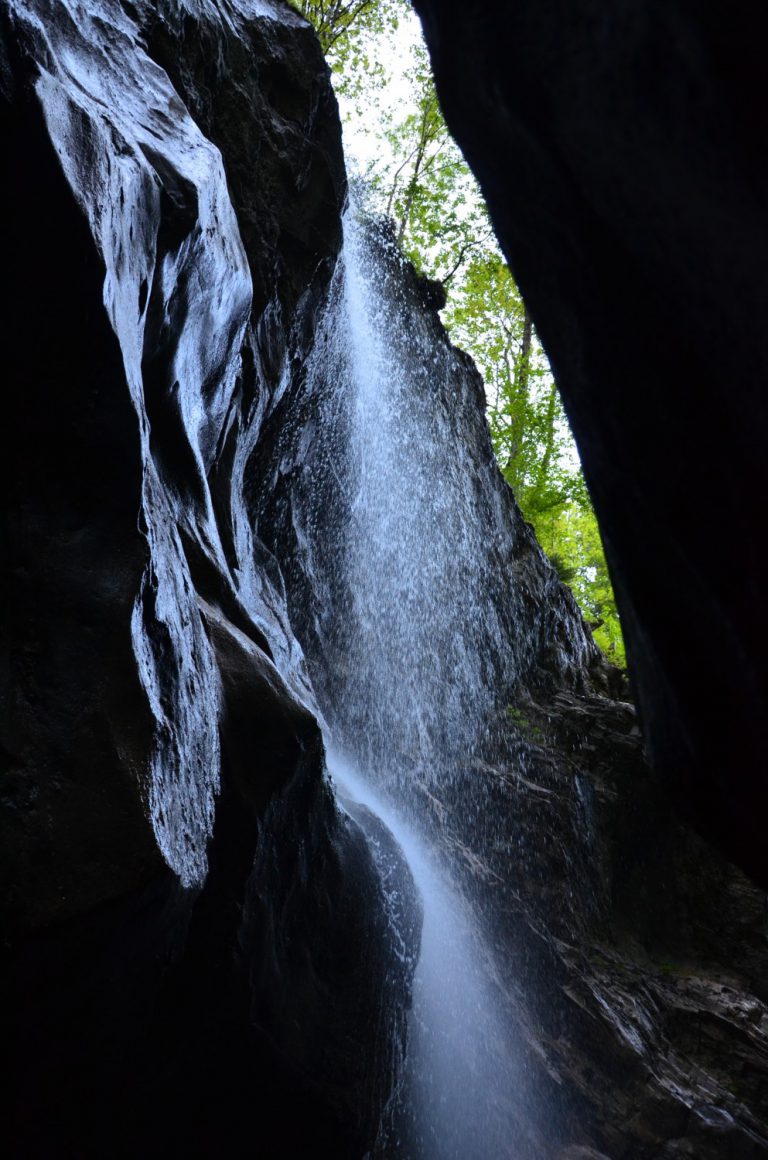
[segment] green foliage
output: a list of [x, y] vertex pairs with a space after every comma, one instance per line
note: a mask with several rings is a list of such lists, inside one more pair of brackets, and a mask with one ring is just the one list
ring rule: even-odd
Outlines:
[[585, 489], [582, 498], [565, 504], [540, 517], [535, 523], [538, 538], [543, 548], [554, 562], [554, 558], [565, 564], [570, 574], [565, 581], [571, 588], [594, 634], [596, 642], [611, 661], [623, 669], [627, 665], [621, 628], [596, 518]]
[[506, 264], [494, 246], [488, 246], [471, 257], [460, 282], [461, 292], [451, 295], [444, 319], [454, 339], [475, 358], [487, 385], [489, 426], [498, 463], [522, 510], [563, 581], [571, 587], [600, 646], [612, 662], [623, 668], [626, 663], [621, 627], [597, 523], [568, 424], [546, 357]]
[[431, 76], [428, 58], [422, 46], [414, 48], [414, 63], [404, 74], [412, 93], [411, 111], [389, 113], [384, 126], [384, 135], [391, 159], [388, 164], [379, 163], [370, 173], [371, 190], [396, 223], [399, 243], [417, 267], [450, 287], [457, 273], [470, 254], [493, 235], [484, 204], [477, 194], [474, 180], [444, 123]]
[[334, 84], [337, 92], [356, 102], [358, 115], [364, 115], [365, 104], [371, 93], [387, 84], [388, 74], [378, 51], [381, 45], [395, 33], [403, 16], [410, 11], [408, 0], [292, 0], [295, 6], [313, 25], [334, 73]]
[[544, 744], [545, 740], [545, 736], [542, 729], [536, 724], [530, 721], [520, 709], [509, 704], [506, 709], [506, 716], [513, 724], [522, 737], [532, 743], [540, 746]]
[[398, 6], [381, 0], [294, 0], [295, 6], [314, 27], [326, 56], [334, 56], [338, 66], [346, 68], [348, 59], [354, 69], [360, 63], [351, 59], [351, 54], [359, 40], [388, 31], [393, 17], [392, 8]]
[[[442, 318], [453, 341], [473, 356], [486, 382], [489, 428], [499, 466], [562, 581], [571, 587], [599, 644], [613, 662], [623, 667], [625, 659], [620, 625], [598, 529], [567, 420], [550, 369], [525, 306], [498, 247], [481, 194], [474, 179], [443, 121], [433, 84], [426, 50], [416, 30], [406, 42], [409, 62], [393, 80], [400, 62], [388, 47], [397, 40], [399, 54], [413, 14], [404, 0], [302, 0], [296, 5], [316, 26], [334, 72], [335, 86], [346, 116], [374, 142], [362, 174], [371, 208], [393, 218], [401, 247], [419, 271], [444, 283], [448, 299]], [[395, 102], [385, 99], [393, 89], [399, 94]]]

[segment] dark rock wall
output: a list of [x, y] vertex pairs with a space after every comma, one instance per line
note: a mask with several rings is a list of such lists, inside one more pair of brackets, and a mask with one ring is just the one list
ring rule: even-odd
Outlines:
[[28, 87], [26, 67], [17, 66], [12, 104], [3, 100], [2, 115], [7, 167], [1, 190], [3, 221], [14, 225], [5, 247], [3, 345], [9, 411], [2, 429], [6, 503], [4, 507], [4, 759], [3, 854], [9, 859], [3, 881], [11, 886], [10, 911], [29, 924], [58, 919], [130, 888], [158, 867], [158, 855], [137, 790], [138, 776], [148, 763], [153, 725], [137, 674], [129, 630], [133, 602], [148, 555], [137, 522], [142, 474], [138, 420], [128, 392], [110, 392], [110, 384], [124, 379], [120, 346], [102, 304], [104, 272], [82, 212], [74, 201], [49, 140], [37, 100]]
[[764, 385], [768, 358], [764, 328], [768, 167], [761, 142], [766, 103], [761, 42], [762, 11], [753, 3], [695, 5], [682, 0], [662, 5], [485, 0], [417, 0], [446, 117], [483, 187], [500, 238], [552, 362], [577, 439], [606, 544], [627, 637], [631, 671], [653, 763], [682, 811], [764, 886], [768, 884], [764, 826], [768, 804], [764, 736], [768, 627], [762, 595], [766, 420]]
[[278, 565], [252, 535], [242, 505], [243, 482], [267, 401], [284, 371], [286, 333], [301, 324], [299, 302], [321, 295], [340, 241], [340, 213], [345, 187], [339, 123], [324, 61], [311, 29], [287, 7], [264, 2], [161, 4], [32, 0], [0, 8], [3, 148], [3, 351], [7, 405], [3, 426], [3, 809], [4, 1035], [13, 1108], [5, 1135], [13, 1155], [253, 1154], [255, 1137], [267, 1154], [361, 1155], [373, 1139], [401, 1048], [409, 966], [390, 958], [379, 878], [360, 824], [336, 808], [323, 774], [322, 744], [301, 653], [288, 622]]
[[[554, 1156], [567, 1144], [593, 1148], [614, 1160], [694, 1157], [700, 1160], [768, 1156], [768, 1110], [765, 1099], [768, 1058], [768, 967], [764, 893], [677, 817], [645, 762], [633, 706], [604, 695], [542, 692], [518, 703], [515, 731], [496, 763], [478, 763], [471, 773], [486, 780], [489, 810], [468, 820], [463, 786], [446, 787], [438, 796], [442, 809], [437, 838], [458, 855], [468, 889], [487, 917], [513, 1007], [523, 1010], [519, 1031], [528, 1048], [528, 1073], [535, 1098], [548, 1109], [547, 1126]], [[495, 818], [507, 818], [506, 836], [499, 841]]]
[[610, 1157], [750, 1157], [768, 1153], [765, 1100], [766, 1038], [765, 895], [678, 819], [688, 818], [763, 887], [768, 883], [764, 826], [767, 803], [762, 725], [766, 710], [765, 617], [761, 595], [766, 412], [762, 391], [767, 350], [758, 320], [765, 297], [764, 210], [768, 174], [757, 125], [765, 102], [755, 36], [761, 22], [757, 5], [529, 3], [418, 1], [445, 116], [483, 187], [502, 244], [549, 353], [577, 439], [606, 542], [628, 643], [630, 669], [654, 775], [645, 767], [632, 707], [591, 696], [537, 692], [517, 709], [524, 745], [488, 771], [496, 810], [513, 819], [507, 846], [488, 847], [482, 818], [469, 830], [449, 821], [445, 841], [466, 846], [467, 875], [485, 901], [513, 979], [533, 998], [526, 1034], [547, 1062], [550, 1107], [559, 1110], [561, 1140]]
[[[510, 1130], [521, 1156], [530, 1137], [535, 1157], [590, 1156], [567, 1148], [592, 1148], [614, 1160], [759, 1158], [768, 1155], [768, 959], [765, 896], [747, 877], [675, 815], [662, 784], [646, 764], [638, 720], [620, 676], [600, 657], [572, 599], [538, 545], [494, 463], [482, 410], [482, 386], [472, 361], [452, 347], [435, 311], [425, 307], [418, 278], [392, 248], [385, 225], [368, 228], [376, 278], [393, 300], [392, 366], [408, 365], [404, 351], [428, 350], [425, 374], [408, 380], [424, 419], [421, 440], [445, 439], [478, 492], [472, 527], [495, 549], [479, 606], [497, 606], [495, 644], [482, 637], [482, 616], [471, 622], [475, 647], [483, 641], [489, 683], [498, 693], [495, 722], [482, 739], [470, 736], [453, 763], [447, 756], [439, 777], [412, 759], [400, 766], [397, 751], [373, 752], [391, 780], [400, 773], [399, 796], [445, 856], [481, 916], [504, 983], [506, 1004], [525, 1064]], [[332, 725], [354, 647], [355, 613], [334, 618], [332, 609], [355, 607], [339, 566], [351, 503], [360, 504], [360, 485], [347, 447], [349, 416], [337, 393], [345, 368], [327, 378], [299, 370], [266, 419], [267, 438], [253, 458], [268, 486], [259, 493], [245, 490], [253, 521], [283, 564], [289, 609], [320, 699]], [[457, 618], [457, 635], [468, 630]]]

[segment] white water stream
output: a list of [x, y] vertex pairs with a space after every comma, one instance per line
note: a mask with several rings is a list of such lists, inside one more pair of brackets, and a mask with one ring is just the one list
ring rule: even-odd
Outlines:
[[328, 766], [342, 796], [366, 806], [383, 821], [400, 845], [422, 899], [424, 916], [420, 952], [413, 988], [413, 1006], [409, 1024], [406, 1072], [391, 1123], [384, 1125], [381, 1147], [386, 1156], [428, 1160], [516, 1160], [520, 1154], [511, 1128], [512, 1106], [517, 1085], [516, 1063], [505, 1035], [506, 1021], [470, 911], [423, 838], [339, 756], [329, 752]]
[[[290, 471], [300, 458], [308, 484], [291, 514], [312, 596], [312, 609], [304, 626], [308, 660], [325, 721], [329, 768], [342, 798], [360, 802], [382, 819], [402, 847], [424, 904], [424, 925], [410, 1020], [406, 1076], [375, 1155], [413, 1160], [521, 1160], [532, 1153], [520, 1136], [521, 1064], [508, 1013], [477, 923], [423, 823], [423, 799], [454, 779], [464, 779], [503, 714], [503, 696], [529, 643], [524, 637], [512, 643], [498, 613], [499, 553], [515, 532], [501, 503], [489, 449], [458, 438], [463, 410], [477, 432], [478, 403], [461, 357], [436, 336], [436, 322], [407, 305], [394, 249], [351, 211], [346, 214], [344, 248], [308, 367], [306, 390], [314, 408], [283, 468]], [[525, 616], [512, 609], [513, 621], [525, 625]]]

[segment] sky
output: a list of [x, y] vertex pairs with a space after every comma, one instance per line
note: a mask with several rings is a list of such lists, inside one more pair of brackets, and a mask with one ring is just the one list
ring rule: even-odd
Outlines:
[[356, 110], [353, 102], [343, 97], [338, 98], [343, 125], [345, 152], [349, 169], [363, 173], [371, 162], [382, 159], [382, 148], [392, 154], [380, 131], [388, 114], [402, 113], [412, 101], [412, 90], [405, 73], [412, 63], [415, 46], [423, 42], [420, 21], [410, 8], [401, 18], [396, 32], [376, 37], [375, 50], [377, 58], [383, 65], [388, 75], [387, 84], [377, 89], [375, 105]]

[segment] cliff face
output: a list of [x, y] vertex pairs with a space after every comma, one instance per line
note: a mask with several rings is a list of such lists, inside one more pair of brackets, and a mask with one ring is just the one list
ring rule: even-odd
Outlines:
[[[764, 894], [679, 819], [645, 761], [633, 706], [598, 694], [542, 690], [519, 700], [507, 743], [494, 762], [476, 763], [473, 774], [487, 782], [488, 808], [468, 819], [466, 787], [458, 785], [439, 792], [439, 841], [459, 854], [467, 889], [487, 918], [499, 959], [504, 964], [510, 1004], [521, 1007], [520, 1036], [526, 1043], [533, 1104], [548, 1108], [547, 1145], [539, 1154], [566, 1158], [592, 1157], [591, 1148], [612, 1160], [694, 1157], [698, 1160], [768, 1156], [768, 1108], [764, 1099], [768, 1059], [768, 956], [766, 952]], [[507, 818], [502, 838], [496, 821]]]
[[[359, 1155], [371, 1138], [389, 1089], [408, 991], [408, 966], [382, 940], [383, 890], [359, 825], [336, 809], [323, 774], [322, 744], [301, 653], [288, 622], [278, 565], [251, 533], [242, 504], [243, 481], [267, 401], [283, 369], [285, 336], [312, 284], [320, 295], [339, 245], [344, 178], [338, 119], [324, 61], [311, 30], [287, 8], [255, 0], [239, 4], [49, 3], [5, 3], [2, 13], [2, 131], [6, 156], [3, 347], [8, 409], [3, 426], [4, 506], [3, 731], [3, 885], [16, 1147], [33, 1155], [135, 1153], [140, 1140], [240, 1154], [254, 1131], [296, 1153], [320, 1139], [333, 1154]], [[287, 1113], [297, 1099], [308, 1111], [304, 1120]]]
[[[765, 333], [755, 323], [765, 297], [764, 207], [768, 173], [754, 118], [764, 105], [761, 58], [753, 46], [754, 6], [633, 5], [417, 0], [445, 117], [483, 188], [497, 232], [556, 372], [599, 517], [627, 639], [630, 670], [653, 774], [643, 764], [630, 708], [557, 694], [520, 702], [519, 713], [533, 754], [528, 788], [505, 762], [497, 768], [497, 808], [508, 812], [532, 863], [518, 889], [508, 887], [513, 865], [501, 854], [481, 860], [490, 883], [484, 892], [495, 914], [539, 931], [514, 962], [543, 1000], [535, 1022], [555, 1073], [582, 1094], [571, 1122], [574, 1139], [616, 1156], [744, 1156], [765, 1154], [765, 955], [762, 892], [678, 821], [685, 818], [764, 888], [768, 882], [765, 840], [766, 616], [761, 594], [762, 500], [766, 487]], [[587, 824], [571, 827], [580, 808]]]
[[765, 662], [768, 627], [761, 590], [768, 417], [764, 394], [768, 349], [759, 319], [765, 302], [766, 238], [764, 227], [768, 167], [758, 142], [765, 103], [762, 54], [755, 46], [755, 6], [747, 2], [698, 8], [679, 0], [652, 11], [625, 0], [608, 8], [596, 2], [417, 0], [447, 121], [480, 181], [501, 242], [551, 360], [576, 437], [606, 546], [626, 636], [633, 680], [652, 760], [681, 812], [759, 882], [768, 887], [768, 858], [763, 832], [768, 803], [763, 727], [768, 699]]

